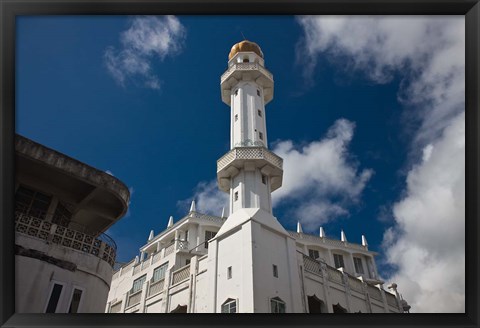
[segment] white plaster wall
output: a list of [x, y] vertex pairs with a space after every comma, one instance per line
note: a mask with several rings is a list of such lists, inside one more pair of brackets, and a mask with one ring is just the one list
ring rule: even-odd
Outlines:
[[168, 312], [170, 312], [174, 310], [179, 305], [183, 306], [188, 305], [189, 293], [189, 288], [185, 288], [169, 295], [169, 308]]
[[146, 313], [162, 313], [162, 299], [158, 300], [157, 300], [154, 302], [146, 305], [145, 310]]
[[205, 313], [209, 312], [207, 305], [209, 293], [212, 292], [208, 288], [208, 282], [207, 271], [206, 271], [196, 276], [196, 288], [194, 310], [195, 313]]
[[56, 311], [65, 313], [68, 311], [72, 292], [75, 287], [83, 290], [79, 312], [104, 312], [112, 273], [112, 269], [108, 263], [95, 256], [53, 244], [47, 244], [38, 239], [22, 235], [16, 235], [16, 243], [28, 249], [35, 249], [57, 259], [68, 261], [76, 264], [77, 268], [73, 272], [38, 259], [15, 255], [15, 290], [16, 294], [15, 301], [16, 313], [43, 313], [47, 304], [53, 281], [65, 284]]

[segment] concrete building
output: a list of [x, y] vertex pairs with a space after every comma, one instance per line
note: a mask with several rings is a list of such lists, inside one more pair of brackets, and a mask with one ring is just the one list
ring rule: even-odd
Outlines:
[[362, 235], [362, 245], [348, 242], [342, 230], [340, 240], [327, 238], [322, 228], [318, 236], [303, 234], [300, 222], [296, 232], [287, 231], [272, 214], [271, 193], [282, 186], [283, 160], [268, 149], [265, 106], [273, 97], [273, 76], [265, 67], [263, 53], [257, 44], [245, 40], [233, 46], [229, 55], [228, 68], [221, 78], [221, 98], [231, 109], [231, 149], [217, 161], [217, 177], [219, 188], [229, 194], [229, 214], [218, 217], [198, 213], [193, 202], [189, 213], [174, 224], [171, 217], [167, 229], [155, 236], [153, 230], [137, 257], [114, 274], [106, 308], [107, 313], [161, 313], [176, 312], [203, 313], [207, 312], [278, 313], [350, 312], [375, 313], [404, 312], [403, 304], [396, 290], [396, 285], [392, 285], [393, 293], [384, 290], [378, 276], [374, 258], [376, 253], [369, 250], [366, 239]]
[[103, 233], [126, 213], [130, 195], [128, 189], [119, 179], [24, 137], [17, 135], [15, 140], [16, 156], [15, 215], [15, 305], [17, 313], [72, 313], [103, 312], [111, 282], [116, 255], [116, 246], [114, 241]]

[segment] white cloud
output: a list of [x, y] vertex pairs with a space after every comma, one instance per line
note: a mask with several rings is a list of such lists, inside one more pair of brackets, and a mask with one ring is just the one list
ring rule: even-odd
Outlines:
[[353, 160], [348, 152], [348, 146], [353, 136], [355, 124], [345, 119], [339, 119], [330, 128], [323, 139], [311, 142], [302, 147], [295, 147], [291, 141], [281, 141], [276, 144], [273, 151], [284, 159], [284, 174], [282, 187], [273, 193], [272, 197], [274, 205], [286, 204], [291, 208], [290, 212], [296, 216], [294, 220], [299, 220], [307, 231], [313, 231], [323, 224], [340, 216], [345, 216], [349, 214], [348, 207], [359, 201], [362, 192], [373, 173], [372, 169], [365, 169], [358, 173], [358, 164]]
[[186, 34], [185, 28], [175, 16], [145, 16], [134, 18], [130, 26], [126, 31], [122, 32], [120, 39], [122, 47], [118, 50], [113, 47], [109, 47], [105, 50], [104, 59], [107, 69], [117, 83], [124, 86], [129, 79], [135, 81], [140, 80], [145, 88], [160, 89], [162, 83], [154, 72], [152, 64], [155, 59], [162, 61], [167, 57], [181, 52]]
[[298, 19], [306, 35], [299, 44], [297, 50], [298, 62], [304, 64], [306, 77], [311, 78], [320, 57], [324, 56], [334, 62], [341, 62], [347, 71], [363, 72], [367, 78], [376, 83], [387, 83], [397, 74], [402, 80], [397, 98], [405, 105], [406, 113], [417, 122], [419, 127], [412, 139], [412, 167], [407, 176], [407, 186], [401, 200], [393, 205], [395, 225], [384, 233], [384, 240], [388, 261], [399, 269], [392, 278], [399, 283], [399, 287], [416, 312], [461, 312], [465, 311], [464, 230], [465, 213], [464, 196], [465, 175], [464, 166], [465, 152], [464, 109], [465, 71], [464, 54], [465, 42], [464, 17], [320, 17], [305, 16]]
[[[276, 143], [273, 151], [284, 159], [284, 174], [282, 187], [272, 194], [274, 206], [285, 205], [292, 220], [300, 220], [305, 231], [314, 231], [321, 225], [337, 218], [349, 215], [349, 207], [359, 201], [361, 194], [373, 171], [369, 169], [358, 172], [357, 164], [348, 152], [348, 146], [353, 136], [355, 124], [345, 119], [339, 119], [330, 128], [325, 137], [317, 141], [313, 141], [302, 147], [296, 147], [292, 141], [280, 141]], [[195, 191], [194, 196], [198, 211], [220, 215], [224, 205], [228, 214], [228, 194], [219, 190], [216, 180], [206, 183], [200, 182]], [[191, 199], [179, 202], [179, 206], [185, 209], [189, 206]]]

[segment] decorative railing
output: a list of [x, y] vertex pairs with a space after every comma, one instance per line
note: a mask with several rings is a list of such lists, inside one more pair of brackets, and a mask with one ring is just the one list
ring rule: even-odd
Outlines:
[[332, 267], [328, 266], [327, 268], [328, 276], [329, 280], [343, 285], [343, 273]]
[[166, 256], [172, 253], [175, 249], [175, 244], [173, 243], [171, 244], [166, 247], [165, 248], [164, 252], [164, 256]]
[[142, 270], [142, 266], [141, 263], [137, 264], [133, 269], [133, 275], [135, 275], [141, 271]]
[[153, 255], [151, 256], [153, 256], [152, 260], [152, 264], [158, 262], [161, 258], [161, 253], [160, 251], [158, 252]]
[[364, 292], [363, 288], [363, 284], [362, 281], [354, 277], [350, 276], [348, 276], [348, 284], [351, 290], [358, 291], [356, 292], [362, 293]]
[[265, 147], [265, 145], [263, 142], [259, 141], [253, 141], [250, 139], [246, 139], [246, 140], [239, 142], [238, 142], [233, 146], [236, 147]]
[[16, 211], [15, 214], [15, 231], [19, 233], [44, 240], [44, 241], [59, 245], [93, 255], [107, 262], [113, 267], [115, 262], [116, 252], [116, 244], [110, 237], [103, 233], [99, 233], [92, 235], [52, 223], [43, 219]]
[[365, 251], [368, 249], [366, 247], [358, 244], [347, 242], [343, 242], [339, 240], [332, 239], [303, 233], [298, 233], [293, 231], [289, 231], [289, 234], [293, 237], [297, 239], [303, 239], [312, 241], [318, 243], [324, 243], [324, 244], [336, 247], [343, 248], [347, 248]]
[[130, 294], [130, 291], [127, 301], [127, 307], [130, 307], [139, 304], [141, 300], [142, 289], [139, 290], [134, 293]]
[[163, 291], [164, 287], [165, 279], [162, 279], [155, 282], [152, 282], [150, 285], [148, 293], [148, 297], [155, 295]]
[[380, 288], [379, 290], [377, 287], [370, 285], [367, 284], [367, 286], [368, 294], [373, 298], [380, 301], [384, 301], [382, 299]]
[[387, 300], [387, 304], [394, 307], [398, 307], [397, 299], [396, 296], [388, 292], [385, 292], [386, 300]]
[[111, 305], [110, 309], [110, 313], [119, 313], [121, 309], [122, 301], [116, 303], [112, 305]]
[[176, 271], [172, 273], [172, 285], [176, 284], [188, 278], [190, 274], [190, 265], [188, 265], [181, 268]]
[[303, 254], [304, 267], [306, 271], [322, 276], [323, 276], [321, 268], [321, 263], [315, 260], [308, 256], [304, 255]]
[[273, 75], [261, 65], [258, 63], [253, 62], [255, 63], [236, 63], [229, 67], [225, 73], [221, 76], [221, 83], [223, 83], [233, 72], [237, 70], [248, 71], [257, 70], [268, 77], [269, 79], [273, 81]]
[[273, 165], [281, 169], [283, 168], [283, 159], [263, 147], [239, 147], [233, 149], [220, 158], [217, 162], [217, 172], [219, 172], [233, 161], [237, 159], [263, 159], [267, 161]]
[[188, 252], [188, 245], [189, 245], [188, 241], [178, 240], [177, 243], [177, 250], [187, 250]]

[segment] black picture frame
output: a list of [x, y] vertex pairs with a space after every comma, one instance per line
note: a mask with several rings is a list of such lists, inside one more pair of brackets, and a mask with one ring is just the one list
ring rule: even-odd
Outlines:
[[[478, 112], [480, 105], [479, 61], [480, 45], [480, 5], [477, 0], [392, 0], [322, 0], [276, 1], [246, 0], [241, 1], [209, 0], [194, 1], [190, 0], [109, 0], [105, 1], [67, 0], [52, 1], [44, 0], [0, 0], [1, 41], [0, 140], [0, 214], [0, 248], [0, 323], [2, 327], [56, 327], [60, 326], [91, 327], [135, 327], [240, 326], [259, 327], [263, 326], [342, 327], [368, 326], [425, 327], [479, 327], [478, 313], [479, 283], [479, 230], [478, 217], [479, 156], [478, 146], [480, 122]], [[388, 314], [363, 315], [357, 314], [316, 315], [294, 314], [283, 315], [259, 314], [238, 314], [234, 315], [210, 314], [178, 314], [174, 315], [156, 314], [64, 314], [14, 314], [15, 305], [13, 204], [14, 197], [15, 69], [15, 19], [17, 15], [89, 15], [93, 14], [131, 15], [136, 14], [217, 15], [236, 14], [373, 14], [444, 15], [448, 14], [465, 15], [466, 27], [466, 213], [466, 314]]]

